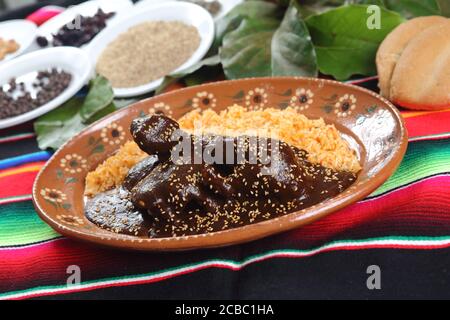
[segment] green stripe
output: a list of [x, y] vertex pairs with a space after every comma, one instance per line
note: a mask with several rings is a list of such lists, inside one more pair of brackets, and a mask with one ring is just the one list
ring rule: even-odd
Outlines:
[[[450, 240], [450, 236], [427, 237], [421, 236], [390, 236], [384, 237], [362, 239], [342, 240], [332, 241], [330, 242], [315, 248], [303, 250], [293, 249], [281, 249], [268, 251], [247, 257], [241, 260], [221, 259], [209, 259], [205, 260], [178, 266], [147, 273], [121, 276], [86, 281], [81, 284], [85, 286], [98, 284], [106, 282], [131, 281], [139, 278], [156, 276], [168, 273], [176, 274], [179, 271], [185, 269], [191, 269], [202, 265], [216, 263], [230, 264], [241, 267], [254, 260], [257, 260], [269, 256], [287, 254], [308, 254], [332, 246], [354, 244], [362, 244], [370, 242], [383, 241], [409, 241], [414, 243], [426, 241], [446, 241]], [[52, 285], [48, 286], [41, 286], [19, 291], [0, 293], [0, 299], [15, 295], [29, 295], [39, 291], [60, 290], [68, 289], [67, 285]]]
[[[423, 141], [411, 143], [409, 146], [408, 151], [400, 167], [394, 175], [379, 189], [374, 194], [375, 196], [401, 186], [429, 176], [450, 171], [450, 140], [439, 140], [435, 141]], [[59, 235], [39, 219], [30, 200], [25, 202], [7, 204], [0, 206], [0, 247], [25, 245], [57, 238]]]
[[24, 201], [0, 206], [0, 247], [23, 245], [44, 241], [60, 237], [57, 233], [41, 220], [36, 213], [31, 201]]
[[399, 168], [391, 178], [372, 195], [378, 195], [399, 187], [427, 177], [441, 173], [450, 172], [450, 139], [445, 140], [425, 141], [414, 142], [409, 144], [407, 152]]

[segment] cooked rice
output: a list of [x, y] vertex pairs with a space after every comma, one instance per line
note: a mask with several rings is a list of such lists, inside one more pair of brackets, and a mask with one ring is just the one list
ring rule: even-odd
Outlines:
[[91, 196], [114, 188], [122, 183], [130, 169], [149, 155], [140, 150], [136, 143], [130, 141], [121, 147], [116, 154], [108, 158], [105, 162], [98, 166], [96, 170], [89, 173], [86, 178], [86, 183], [85, 194]]
[[334, 125], [327, 125], [322, 118], [315, 120], [311, 120], [291, 107], [283, 110], [271, 108], [254, 111], [250, 111], [240, 106], [235, 105], [219, 113], [210, 109], [202, 112], [195, 110], [183, 117], [179, 122], [181, 127], [187, 131], [193, 132], [200, 128], [202, 132], [221, 135], [236, 136], [247, 134], [251, 135], [255, 130], [261, 136], [269, 136], [278, 139], [298, 148], [305, 150], [309, 153], [308, 161], [339, 171], [359, 172], [361, 167], [356, 154], [342, 137]]
[[[283, 110], [272, 108], [262, 110], [250, 111], [238, 105], [234, 105], [219, 113], [209, 109], [205, 111], [195, 110], [182, 117], [179, 121], [181, 128], [191, 133], [209, 133], [227, 136], [256, 135], [276, 138], [296, 147], [308, 151], [308, 161], [339, 171], [346, 171], [357, 173], [362, 169], [356, 153], [341, 136], [339, 132], [334, 125], [327, 125], [323, 119], [311, 120], [292, 108], [288, 108]], [[129, 170], [147, 155], [133, 142], [128, 142], [113, 156], [108, 159], [94, 171], [88, 174], [86, 182], [86, 195], [93, 195], [111, 189], [121, 183]]]

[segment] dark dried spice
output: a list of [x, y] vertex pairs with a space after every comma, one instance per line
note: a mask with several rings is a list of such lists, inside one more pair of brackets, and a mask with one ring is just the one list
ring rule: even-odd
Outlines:
[[46, 47], [50, 44], [56, 47], [59, 46], [69, 46], [80, 47], [88, 43], [99, 33], [106, 27], [106, 22], [116, 14], [114, 12], [106, 13], [99, 9], [95, 15], [91, 17], [88, 17], [79, 15], [69, 23], [65, 25], [55, 34], [50, 42], [46, 37], [39, 37], [36, 39], [37, 43], [40, 47]]
[[44, 105], [58, 96], [69, 86], [72, 80], [72, 75], [64, 71], [54, 68], [49, 70], [37, 72], [35, 79], [30, 85], [30, 90], [24, 82], [19, 82], [14, 78], [10, 80], [7, 84], [3, 86], [0, 92], [0, 119], [4, 119], [14, 117], [26, 113]]

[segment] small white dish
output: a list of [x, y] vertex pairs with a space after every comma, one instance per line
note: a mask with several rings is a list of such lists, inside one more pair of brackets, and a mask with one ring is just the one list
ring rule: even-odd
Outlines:
[[24, 123], [40, 116], [60, 106], [74, 96], [89, 80], [92, 70], [92, 66], [89, 58], [83, 50], [71, 47], [60, 47], [56, 48], [50, 48], [37, 51], [24, 55], [8, 62], [0, 66], [0, 87], [7, 83], [13, 78], [18, 78], [33, 72], [44, 70], [51, 68], [60, 68], [72, 75], [72, 80], [68, 88], [55, 98], [46, 104], [38, 108], [24, 114], [14, 117], [0, 120], [0, 129], [2, 129]]
[[[241, 3], [245, 1], [243, 0], [219, 0], [217, 1], [221, 4], [221, 8], [220, 10], [214, 18], [216, 21], [224, 16], [236, 6]], [[135, 4], [135, 7], [140, 8], [149, 7], [147, 6], [154, 5], [160, 3], [164, 3], [170, 1], [178, 1], [176, 0], [141, 0]], [[180, 1], [184, 1], [182, 0], [177, 0]]]
[[[178, 73], [190, 67], [201, 60], [208, 51], [213, 41], [214, 35], [214, 22], [210, 14], [200, 6], [185, 2], [177, 1], [170, 1], [158, 4], [147, 7], [134, 8], [130, 14], [118, 20], [112, 25], [103, 30], [86, 48], [94, 66], [97, 64], [98, 59], [106, 47], [120, 35], [134, 26], [147, 21], [180, 21], [186, 24], [196, 27], [201, 38], [201, 42], [199, 46], [192, 56], [182, 65], [170, 73]], [[163, 78], [141, 86], [130, 88], [114, 88], [115, 96], [123, 98], [138, 96], [152, 91], [162, 84]]]
[[0, 37], [6, 40], [15, 40], [21, 47], [14, 53], [8, 55], [2, 60], [0, 60], [0, 65], [23, 54], [27, 52], [33, 44], [36, 37], [37, 31], [37, 26], [33, 23], [29, 21], [25, 20], [11, 20], [0, 23]]
[[60, 14], [50, 19], [39, 27], [38, 32], [38, 36], [46, 37], [49, 41], [52, 37], [52, 35], [57, 33], [63, 26], [72, 22], [78, 15], [87, 16], [94, 16], [100, 8], [106, 13], [112, 12], [116, 12], [116, 15], [107, 21], [107, 25], [111, 24], [123, 14], [128, 13], [131, 8], [133, 8], [133, 4], [131, 0], [91, 0], [75, 6], [70, 7]]

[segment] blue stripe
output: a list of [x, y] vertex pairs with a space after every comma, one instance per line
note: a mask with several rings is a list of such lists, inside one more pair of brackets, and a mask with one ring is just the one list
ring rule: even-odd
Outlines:
[[53, 154], [47, 151], [42, 151], [40, 152], [39, 152], [28, 154], [21, 156], [11, 158], [2, 160], [0, 160], [0, 170], [9, 168], [32, 162], [45, 161], [49, 160], [52, 155]]

